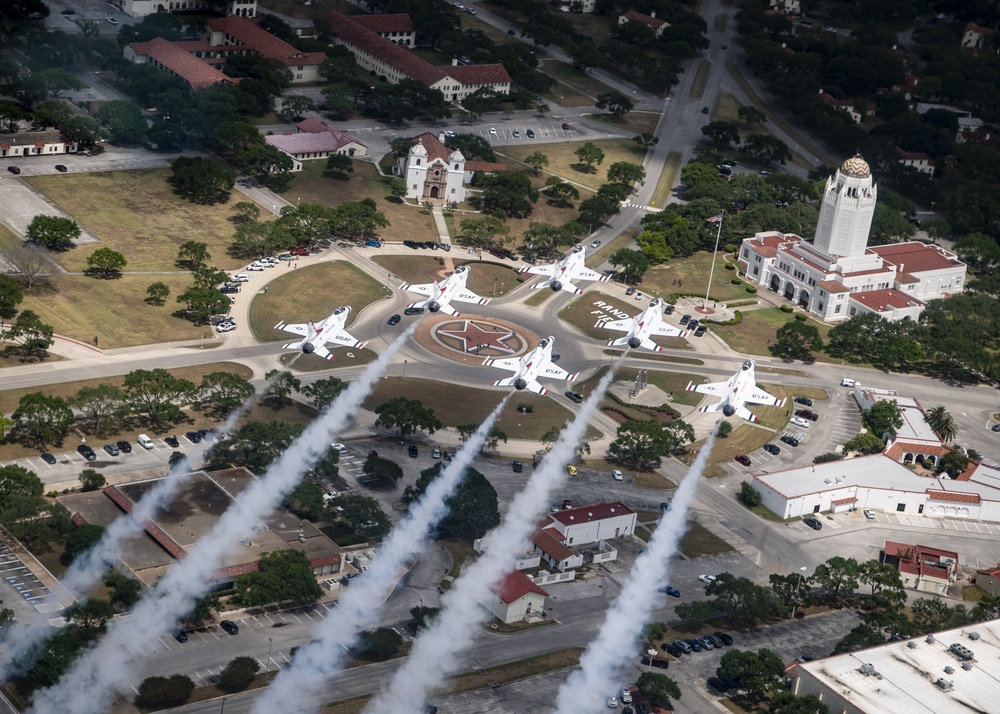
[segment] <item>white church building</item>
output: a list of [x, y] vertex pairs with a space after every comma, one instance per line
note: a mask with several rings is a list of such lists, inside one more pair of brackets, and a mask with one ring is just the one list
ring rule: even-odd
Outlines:
[[739, 253], [739, 262], [748, 281], [782, 295], [816, 317], [829, 322], [843, 321], [859, 314], [875, 312], [890, 320], [917, 319], [928, 300], [943, 298], [964, 291], [966, 267], [951, 251], [916, 241], [871, 247], [867, 243], [879, 190], [868, 164], [858, 155], [847, 160], [825, 184], [815, 237], [811, 242], [799, 236], [775, 231], [763, 232], [743, 241]]
[[456, 204], [465, 201], [467, 196], [466, 184], [471, 183], [476, 172], [491, 172], [505, 169], [503, 164], [481, 161], [468, 161], [460, 151], [450, 149], [434, 134], [427, 133], [417, 136], [407, 155], [398, 157], [393, 169], [395, 174], [405, 179], [407, 188], [406, 198], [415, 199], [426, 204]]

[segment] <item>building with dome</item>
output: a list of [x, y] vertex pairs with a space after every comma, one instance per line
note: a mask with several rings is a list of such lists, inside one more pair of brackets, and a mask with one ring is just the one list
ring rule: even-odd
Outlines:
[[407, 154], [398, 158], [392, 172], [406, 180], [406, 197], [427, 204], [456, 204], [465, 201], [467, 196], [466, 184], [470, 184], [476, 172], [491, 172], [504, 169], [503, 164], [480, 161], [468, 161], [460, 151], [450, 149], [434, 134], [426, 133], [417, 137]]
[[872, 247], [867, 245], [879, 189], [868, 163], [859, 155], [846, 160], [824, 187], [815, 237], [810, 241], [797, 235], [771, 231], [758, 233], [742, 242], [738, 258], [747, 280], [780, 295], [820, 319], [830, 322], [844, 321], [858, 314], [875, 312], [890, 320], [917, 319], [928, 300], [944, 298], [964, 290], [966, 267], [955, 254], [940, 247], [915, 241]]

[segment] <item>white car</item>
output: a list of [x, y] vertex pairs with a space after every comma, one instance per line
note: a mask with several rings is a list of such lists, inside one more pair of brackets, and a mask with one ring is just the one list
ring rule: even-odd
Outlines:
[[698, 576], [698, 580], [702, 582], [707, 585], [711, 584], [717, 580], [716, 576], [704, 574]]
[[841, 382], [841, 386], [850, 387], [854, 387], [859, 386], [855, 380], [847, 378], [842, 378]]
[[244, 273], [236, 273], [230, 277], [230, 281], [235, 282], [247, 282], [250, 280], [250, 276]]
[[262, 272], [266, 269], [261, 265], [254, 263], [247, 266], [246, 271], [255, 272]]
[[489, 128], [489, 132], [490, 136], [495, 137], [497, 136], [497, 131], [494, 127], [490, 127], [492, 128]]
[[106, 21], [110, 24], [115, 25], [119, 24], [119, 21], [115, 18], [110, 16], [106, 18]]
[[645, 299], [645, 295], [641, 292], [636, 292], [634, 296], [634, 299], [638, 301]]
[[621, 691], [621, 700], [623, 704], [628, 704], [632, 703], [632, 696], [630, 690], [628, 686], [624, 686]]
[[231, 322], [223, 322], [216, 326], [216, 331], [220, 333], [231, 331], [236, 329], [235, 323]]
[[253, 264], [253, 265], [263, 269], [270, 269], [275, 267], [275, 264], [268, 262], [264, 262], [260, 261]]
[[462, 10], [466, 9], [465, 8], [465, 6], [461, 3], [457, 2], [453, 4], [457, 9]]
[[446, 130], [445, 132], [445, 136], [449, 138], [454, 137], [457, 135], [455, 131], [450, 130]]
[[790, 423], [801, 428], [809, 428], [811, 424], [810, 421], [800, 417], [793, 417], [790, 421]]
[[600, 247], [601, 243], [601, 240], [594, 240], [591, 244], [591, 248], [597, 249], [596, 248]]
[[[267, 263], [274, 265], [280, 264], [280, 259], [272, 256], [268, 256], [260, 259], [257, 262], [262, 264]], [[291, 254], [288, 254], [289, 258], [292, 258]]]
[[346, 451], [347, 447], [342, 443], [336, 442], [331, 444], [331, 449], [341, 453]]
[[607, 707], [610, 709], [618, 709], [618, 702], [616, 697], [613, 696], [608, 698], [607, 703]]
[[324, 493], [323, 498], [324, 502], [328, 503], [333, 500], [337, 498], [340, 494], [336, 491], [332, 490]]
[[870, 509], [864, 509], [863, 514], [866, 519], [871, 520], [875, 520], [876, 516], [874, 511]]
[[623, 481], [623, 473], [619, 470], [615, 469], [612, 473], [614, 480], [619, 481]]

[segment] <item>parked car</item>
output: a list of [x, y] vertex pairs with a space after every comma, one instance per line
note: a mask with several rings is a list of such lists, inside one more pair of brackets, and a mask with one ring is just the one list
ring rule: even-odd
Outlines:
[[697, 319], [693, 319], [688, 322], [687, 326], [689, 330], [695, 330], [702, 325]]
[[694, 336], [700, 338], [704, 336], [707, 331], [707, 327], [704, 325], [700, 325], [695, 329]]
[[109, 24], [116, 25], [120, 22], [115, 18], [110, 16], [106, 18], [106, 20]]
[[185, 437], [192, 443], [200, 443], [202, 439], [200, 435], [197, 431], [191, 431], [186, 432]]
[[566, 397], [575, 403], [581, 403], [584, 399], [582, 395], [574, 391], [566, 391], [565, 394]]
[[398, 314], [394, 314], [388, 319], [387, 324], [391, 326], [398, 324], [401, 320], [401, 316]]
[[620, 697], [622, 704], [628, 704], [632, 703], [632, 697], [631, 690], [627, 684], [626, 686], [622, 687]]
[[130, 442], [126, 440], [120, 440], [116, 442], [117, 446], [122, 453], [131, 453], [132, 449], [132, 446]]
[[720, 694], [729, 691], [729, 687], [725, 684], [721, 678], [717, 677], [709, 677], [706, 681], [707, 686]]
[[847, 378], [842, 378], [840, 385], [847, 387], [855, 387], [859, 385], [855, 380]]
[[696, 653], [701, 652], [703, 648], [701, 644], [698, 640], [694, 639], [688, 639], [684, 641], [691, 647], [691, 649]]
[[684, 650], [676, 643], [665, 643], [661, 645], [662, 649], [672, 656], [676, 658], [680, 658], [684, 654]]
[[809, 428], [811, 424], [809, 420], [798, 417], [793, 417], [789, 423], [802, 428]]
[[723, 632], [717, 632], [713, 635], [720, 640], [724, 646], [731, 646], [734, 641], [732, 637], [728, 634]]
[[179, 448], [179, 441], [177, 437], [173, 435], [164, 438], [164, 442], [171, 448]]
[[220, 622], [220, 627], [230, 635], [237, 635], [239, 632], [239, 627], [233, 622], [229, 620], [224, 620]]
[[626, 296], [630, 296], [636, 293], [636, 288], [632, 287], [630, 287], [626, 289], [625, 294]]
[[671, 597], [676, 598], [680, 598], [681, 594], [679, 590], [669, 585], [660, 588], [659, 592], [666, 594]]
[[691, 315], [687, 314], [684, 314], [680, 319], [679, 324], [683, 326], [684, 325], [691, 321]]
[[495, 127], [490, 127], [488, 131], [490, 136], [495, 137], [497, 137], [497, 131]]
[[223, 333], [231, 331], [236, 329], [236, 324], [230, 320], [226, 320], [228, 321], [223, 321], [216, 325], [216, 331], [219, 333]]
[[566, 499], [562, 501], [562, 509], [564, 510], [571, 509], [573, 506], [572, 500]]
[[512, 133], [513, 138], [520, 138], [520, 130], [518, 129], [514, 129]]
[[[526, 136], [529, 138], [535, 138], [535, 134], [533, 130], [531, 129], [527, 129], [526, 132]], [[512, 32], [511, 30], [511, 34], [513, 34]]]
[[750, 458], [743, 454], [738, 454], [734, 457], [736, 461], [745, 466], [751, 466], [752, 462]]
[[59, 172], [63, 173], [68, 172], [68, 168], [64, 165], [60, 164], [56, 164], [54, 168]]
[[802, 520], [804, 523], [814, 530], [818, 530], [822, 529], [822, 523], [816, 518], [809, 517]]
[[14, 174], [20, 174], [21, 172], [20, 168], [17, 166], [13, 165], [9, 165], [7, 168], [8, 171]]
[[616, 481], [623, 481], [623, 473], [619, 470], [615, 469], [612, 473], [613, 479]]
[[809, 407], [813, 407], [813, 399], [806, 397], [795, 397], [793, 402]]
[[512, 462], [512, 468], [513, 472], [518, 473], [523, 473], [523, 463], [517, 459]]
[[410, 445], [408, 448], [408, 453], [410, 457], [415, 458], [418, 456], [418, 447], [415, 445]]
[[634, 296], [634, 300], [639, 301], [641, 301], [645, 299], [645, 295], [640, 291], [641, 292], [636, 292]]
[[869, 520], [876, 520], [876, 515], [874, 511], [870, 509], [864, 509], [863, 512], [864, 517]]
[[575, 477], [578, 475], [578, 471], [576, 465], [567, 465], [567, 472], [571, 477]]
[[616, 697], [612, 696], [607, 699], [607, 708], [612, 709], [617, 709], [618, 705], [618, 701]]
[[819, 414], [808, 409], [799, 409], [795, 411], [795, 416], [804, 418], [814, 422], [819, 420]]
[[310, 251], [306, 248], [300, 247], [296, 247], [289, 251], [291, 255], [298, 256], [306, 256], [310, 255]]
[[561, 125], [561, 129], [564, 130], [570, 130], [570, 126], [568, 123], [564, 123]]
[[593, 249], [599, 248], [602, 242], [598, 239], [595, 239], [591, 244], [591, 248], [595, 248]]
[[669, 668], [669, 660], [657, 657], [651, 657], [644, 655], [641, 660], [641, 664], [645, 665], [665, 669]]
[[212, 441], [216, 435], [212, 431], [203, 428], [196, 431], [204, 441]]
[[48, 464], [53, 465], [57, 463], [56, 457], [52, 454], [48, 452], [41, 452], [40, 457], [44, 462]]
[[432, 451], [432, 458], [436, 459], [440, 459], [441, 457], [441, 449], [438, 447], [434, 447]]
[[704, 635], [703, 639], [707, 639], [718, 649], [724, 646], [723, 640], [715, 634]]
[[707, 585], [713, 583], [718, 579], [713, 575], [703, 574], [698, 576], [698, 580], [702, 582]]
[[715, 645], [707, 636], [703, 636], [696, 639], [701, 643], [703, 649], [710, 651], [715, 649]]
[[675, 311], [675, 306], [671, 304], [667, 304], [664, 309], [664, 314], [669, 315], [673, 314]]
[[89, 462], [97, 460], [97, 455], [91, 447], [85, 444], [80, 444], [76, 450], [85, 460]]
[[771, 443], [767, 443], [762, 448], [769, 453], [776, 455], [780, 454], [781, 450], [777, 445]]
[[114, 456], [120, 456], [120, 451], [117, 445], [110, 443], [103, 445], [103, 448], [109, 455]]
[[672, 644], [678, 648], [681, 649], [684, 654], [691, 654], [693, 651], [693, 649], [689, 643], [685, 640], [675, 640]]
[[994, 432], [1000, 432], [1000, 424], [994, 424], [990, 429]]
[[708, 114], [709, 112], [709, 108], [706, 106], [702, 108], [702, 113], [704, 114]]
[[782, 435], [779, 440], [793, 447], [797, 447], [799, 445], [799, 441], [796, 437], [789, 435], [783, 435]]
[[230, 276], [229, 281], [239, 283], [247, 282], [250, 280], [250, 276], [246, 274], [242, 273], [237, 273]]
[[188, 637], [187, 633], [183, 630], [178, 629], [174, 633], [174, 637], [177, 642], [183, 644], [188, 642]]

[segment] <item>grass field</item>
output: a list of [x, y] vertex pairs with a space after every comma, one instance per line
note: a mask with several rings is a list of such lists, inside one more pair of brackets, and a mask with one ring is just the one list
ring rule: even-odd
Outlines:
[[596, 96], [608, 90], [607, 86], [593, 78], [590, 74], [581, 71], [566, 63], [551, 59], [544, 59], [538, 69], [558, 80], [550, 89], [543, 94], [565, 107], [593, 106]]
[[[682, 372], [677, 372], [646, 370], [648, 383], [659, 388], [669, 394], [673, 394], [673, 404], [679, 404], [687, 406], [696, 406], [700, 401], [703, 395], [693, 392], [686, 392], [686, 386], [691, 380], [691, 376]], [[625, 368], [618, 371], [620, 378], [626, 381], [633, 382], [638, 370]]]
[[[462, 424], [479, 423], [492, 411], [502, 398], [504, 393], [454, 385], [443, 388], [441, 383], [428, 380], [412, 378], [384, 378], [377, 383], [372, 393], [362, 405], [371, 410], [389, 399], [400, 396], [418, 400], [433, 410], [438, 419], [446, 426], [455, 427]], [[553, 426], [562, 426], [571, 416], [570, 412], [550, 398], [532, 393], [518, 393], [509, 402], [497, 423], [497, 428], [503, 431], [512, 439], [530, 439], [537, 440]], [[503, 377], [503, 373], [497, 370], [484, 368], [484, 381]], [[531, 405], [533, 413], [524, 414], [517, 412], [517, 405]], [[592, 427], [588, 427], [587, 438], [599, 437], [602, 433]]]
[[647, 111], [633, 111], [615, 120], [610, 114], [592, 114], [590, 118], [611, 126], [629, 130], [639, 134], [644, 132], [653, 133], [660, 118], [660, 113]]
[[18, 244], [20, 240], [11, 230], [1, 223], [0, 224], [0, 249], [8, 249]]
[[673, 187], [681, 167], [682, 156], [676, 152], [670, 152], [665, 161], [664, 168], [651, 201], [651, 206], [662, 206], [667, 203], [673, 190]]
[[299, 201], [334, 207], [343, 203], [371, 198], [376, 201], [378, 210], [383, 212], [391, 225], [379, 232], [379, 236], [387, 241], [400, 242], [407, 240], [428, 241], [437, 240], [437, 232], [431, 215], [423, 213], [415, 207], [386, 200], [389, 195], [387, 186], [372, 164], [359, 161], [353, 163], [354, 171], [346, 181], [325, 172], [325, 161], [303, 161], [303, 171], [296, 175], [284, 197], [293, 202]]
[[532, 307], [540, 306], [554, 294], [552, 290], [540, 290], [536, 291], [533, 291], [525, 301], [525, 305]]
[[[675, 294], [691, 294], [704, 297], [712, 262], [712, 252], [702, 251], [686, 258], [672, 261], [665, 264], [651, 267], [643, 277], [642, 289], [645, 293], [665, 298], [670, 302]], [[721, 250], [717, 258], [710, 291], [711, 297], [725, 302], [755, 297], [746, 292], [745, 285], [733, 285], [729, 282], [735, 275], [734, 271], [724, 270], [724, 254]], [[677, 280], [681, 281], [679, 285], [673, 283]]]
[[[176, 296], [192, 286], [191, 274], [186, 271], [171, 274], [127, 275], [115, 280], [104, 280], [78, 275], [56, 275], [50, 281], [49, 286], [36, 288], [26, 295], [20, 308], [33, 310], [59, 334], [88, 342], [97, 334], [102, 348], [117, 348], [144, 344], [204, 338], [206, 332], [214, 338], [215, 334], [210, 326], [196, 325], [172, 314], [181, 306], [176, 302]], [[167, 283], [171, 292], [161, 307], [145, 303], [147, 287], [154, 282]]]
[[728, 17], [727, 15], [721, 14], [715, 17], [713, 22], [714, 30], [717, 32], [724, 32], [726, 28]]
[[[522, 283], [524, 279], [512, 268], [498, 263], [463, 260], [455, 259], [456, 267], [467, 264], [472, 268], [466, 287], [471, 291], [485, 297], [499, 297], [505, 295]], [[445, 267], [438, 264], [437, 258], [424, 255], [407, 256], [403, 255], [386, 255], [373, 258], [374, 262], [407, 282], [416, 283], [425, 283], [446, 278]], [[464, 251], [454, 249], [461, 255], [465, 255]], [[438, 257], [443, 257], [450, 254], [444, 253]]]
[[249, 315], [251, 329], [258, 340], [265, 341], [292, 340], [293, 334], [276, 330], [272, 327], [282, 321], [296, 323], [326, 319], [338, 306], [347, 305], [353, 309], [346, 324], [349, 328], [363, 308], [375, 301], [391, 294], [389, 290], [358, 269], [344, 261], [333, 261], [286, 272], [268, 285], [268, 291], [255, 296], [250, 306]]
[[[594, 339], [603, 340], [616, 339], [624, 336], [628, 333], [607, 330], [596, 326], [598, 318], [610, 316], [606, 309], [596, 306], [594, 302], [603, 302], [632, 316], [638, 315], [645, 308], [647, 304], [630, 303], [596, 291], [589, 291], [583, 296], [574, 299], [559, 313], [559, 317], [580, 329], [586, 335]], [[678, 337], [653, 337], [654, 342], [663, 346], [676, 349], [691, 349], [691, 346], [686, 339]], [[610, 314], [614, 320], [623, 319]]]
[[[784, 312], [777, 308], [765, 308], [744, 313], [744, 319], [740, 325], [712, 325], [712, 330], [728, 343], [732, 349], [745, 354], [770, 355], [769, 346], [776, 338], [776, 330], [795, 319], [794, 314]], [[819, 330], [821, 338], [826, 341], [830, 330], [829, 326], [811, 320], [807, 323], [816, 326]]]
[[711, 68], [711, 63], [707, 60], [702, 60], [697, 67], [696, 74], [689, 94], [690, 98], [699, 99], [703, 96]]
[[175, 195], [168, 181], [171, 172], [167, 169], [33, 176], [24, 180], [101, 241], [76, 248], [57, 255], [58, 262], [69, 272], [83, 272], [86, 268], [86, 258], [98, 248], [109, 247], [123, 254], [128, 262], [125, 271], [179, 271], [176, 261], [179, 246], [191, 239], [208, 244], [212, 264], [223, 269], [232, 269], [242, 266], [243, 260], [228, 257], [227, 250], [232, 241], [235, 225], [230, 221], [232, 204], [251, 199], [235, 189], [228, 203], [208, 206], [189, 202]]
[[545, 171], [577, 184], [596, 190], [606, 181], [607, 170], [614, 162], [623, 161], [641, 164], [646, 152], [637, 144], [626, 138], [593, 142], [606, 154], [603, 163], [594, 167], [594, 171], [589, 173], [585, 172], [586, 166], [580, 163], [574, 152], [582, 145], [578, 142], [554, 143], [508, 146], [502, 154], [520, 160], [537, 151], [547, 156], [550, 162]]

